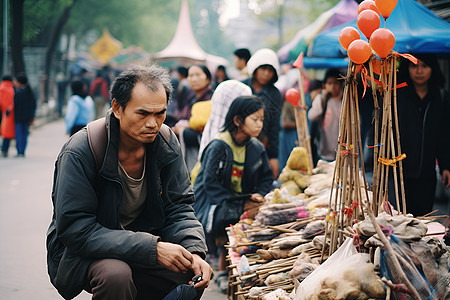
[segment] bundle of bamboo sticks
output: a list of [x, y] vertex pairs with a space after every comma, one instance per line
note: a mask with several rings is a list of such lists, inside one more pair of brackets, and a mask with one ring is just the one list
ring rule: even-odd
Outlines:
[[[406, 212], [406, 203], [403, 176], [403, 172], [402, 159], [407, 156], [401, 153], [396, 94], [397, 84], [396, 59], [396, 55], [393, 51], [387, 58], [381, 60], [381, 65], [380, 80], [383, 102], [383, 113], [381, 127], [381, 136], [379, 136], [379, 127], [380, 109], [377, 98], [373, 70], [373, 61], [377, 58], [373, 56], [369, 63], [370, 73], [375, 111], [374, 138], [374, 159], [373, 184], [372, 188], [373, 192], [373, 198], [372, 209], [376, 216], [382, 203], [388, 200], [388, 190], [393, 187], [389, 185], [389, 176], [390, 168], [392, 167], [394, 188], [397, 208], [400, 212], [400, 206], [404, 215]], [[401, 206], [400, 204], [400, 193], [401, 195]]]
[[[350, 61], [345, 79], [345, 85], [342, 102], [340, 117], [336, 161], [330, 195], [329, 206], [329, 214], [327, 218], [327, 224], [325, 233], [325, 237], [330, 239], [329, 256], [343, 243], [345, 238], [342, 233], [344, 228], [351, 226], [354, 220], [363, 218], [362, 201], [362, 190], [365, 191], [365, 199], [369, 200], [365, 176], [362, 144], [359, 123], [359, 112], [356, 73], [361, 69], [357, 65]], [[359, 171], [359, 164], [361, 162], [362, 174]], [[325, 247], [322, 252], [322, 258], [324, 257]], [[364, 182], [361, 184], [361, 176]]]

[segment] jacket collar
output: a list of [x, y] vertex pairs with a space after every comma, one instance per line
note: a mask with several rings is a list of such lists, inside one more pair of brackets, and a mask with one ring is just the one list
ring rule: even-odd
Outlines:
[[[152, 143], [145, 144], [147, 155], [147, 163], [150, 160], [156, 160], [157, 168], [161, 168], [173, 161], [181, 154], [177, 138], [165, 124], [163, 124], [165, 130], [169, 134], [164, 135], [160, 132]], [[104, 159], [99, 173], [103, 176], [109, 178], [118, 177], [118, 146], [120, 134], [120, 121], [113, 115], [112, 110], [109, 110], [106, 115], [106, 122], [107, 144]]]

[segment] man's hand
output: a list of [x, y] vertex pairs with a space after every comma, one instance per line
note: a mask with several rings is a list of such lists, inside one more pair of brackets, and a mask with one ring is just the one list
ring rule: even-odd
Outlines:
[[[210, 282], [212, 272], [212, 268], [199, 256], [196, 254], [192, 254], [193, 258], [193, 262], [191, 268], [192, 272], [193, 271], [194, 275], [202, 274], [202, 280], [195, 284], [194, 287], [197, 289], [204, 289], [208, 287]], [[189, 282], [190, 285], [193, 282]]]
[[157, 262], [164, 267], [175, 272], [180, 272], [185, 273], [192, 268], [194, 261], [193, 255], [180, 245], [166, 242], [157, 242]]
[[442, 183], [446, 186], [444, 187], [449, 188], [450, 186], [450, 171], [448, 170], [443, 170], [442, 173]]

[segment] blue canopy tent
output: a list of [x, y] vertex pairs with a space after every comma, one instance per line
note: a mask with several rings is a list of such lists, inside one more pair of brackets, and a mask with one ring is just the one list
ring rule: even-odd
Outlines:
[[[402, 53], [450, 53], [450, 23], [439, 18], [431, 11], [421, 4], [413, 0], [399, 0], [397, 5], [386, 22], [386, 28], [392, 31], [396, 39], [396, 42], [393, 50]], [[308, 49], [307, 55], [311, 57], [333, 58], [346, 57], [347, 55], [346, 50], [339, 44], [339, 35], [341, 30], [347, 26], [351, 26], [357, 29], [356, 19], [347, 23], [335, 27], [316, 36]], [[381, 27], [385, 23], [381, 17]], [[363, 40], [364, 35], [360, 34]]]

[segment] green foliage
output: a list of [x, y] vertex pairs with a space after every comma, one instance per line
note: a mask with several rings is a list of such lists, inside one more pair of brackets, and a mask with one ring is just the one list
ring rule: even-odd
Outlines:
[[[273, 27], [278, 26], [278, 19], [280, 16], [280, 5], [283, 5], [282, 13], [283, 31], [283, 41], [286, 42], [292, 39], [297, 32], [297, 31], [311, 23], [322, 13], [338, 3], [340, 0], [282, 0], [251, 0], [254, 13], [253, 17], [261, 23], [261, 26], [268, 26]], [[277, 49], [278, 38], [276, 34], [266, 36], [265, 41], [269, 47]]]
[[154, 0], [150, 1], [138, 0], [129, 0], [125, 2], [122, 0], [100, 0], [94, 1], [80, 0], [74, 8], [68, 25], [67, 32], [73, 33], [77, 36], [77, 40], [90, 46], [93, 41], [84, 39], [88, 33], [94, 31], [97, 38], [102, 34], [103, 29], [107, 28], [114, 37], [122, 42], [124, 47], [135, 45], [143, 47], [147, 51], [153, 52], [161, 50], [170, 42], [171, 36], [167, 36], [169, 32], [174, 32], [178, 15], [179, 1], [173, 0]]
[[218, 10], [220, 6], [220, 0], [195, 0], [190, 7], [191, 20], [194, 34], [198, 42], [202, 49], [209, 53], [231, 59], [233, 55], [234, 45], [225, 35], [221, 29], [218, 21], [219, 17]]

